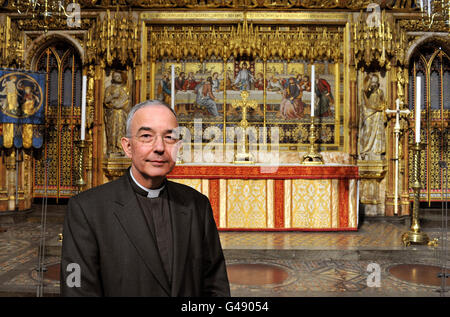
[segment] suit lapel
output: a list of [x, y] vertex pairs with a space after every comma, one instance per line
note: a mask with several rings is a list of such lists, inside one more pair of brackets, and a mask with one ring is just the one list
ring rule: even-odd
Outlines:
[[164, 271], [155, 240], [152, 236], [144, 215], [129, 182], [128, 175], [125, 174], [121, 179], [122, 181], [122, 189], [118, 194], [118, 196], [115, 202], [115, 208], [114, 213], [130, 241], [136, 249], [136, 250], [143, 260], [146, 266], [169, 296], [170, 294], [170, 287]]
[[192, 213], [191, 209], [183, 199], [184, 195], [177, 187], [177, 186], [170, 181], [167, 182], [168, 189], [169, 201], [172, 225], [174, 247], [173, 254], [172, 289], [172, 296], [178, 296], [178, 294], [183, 278], [186, 260], [189, 247], [190, 239], [191, 221]]

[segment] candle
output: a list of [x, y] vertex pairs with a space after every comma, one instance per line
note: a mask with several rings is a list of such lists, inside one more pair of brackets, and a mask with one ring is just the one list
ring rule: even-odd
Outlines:
[[421, 106], [421, 77], [417, 76], [416, 79], [416, 96], [415, 117], [415, 139], [416, 143], [420, 143], [420, 126]]
[[430, 0], [426, 1], [428, 2], [427, 5], [427, 11], [429, 18], [431, 15], [431, 1]]
[[85, 74], [82, 79], [82, 96], [81, 115], [81, 134], [80, 138], [81, 140], [85, 140], [85, 136], [86, 116], [86, 88], [87, 78]]
[[400, 107], [400, 100], [398, 97], [396, 100], [396, 121], [395, 126], [396, 130], [398, 128], [399, 130], [400, 126], [399, 123]]
[[171, 65], [171, 106], [175, 111], [175, 65]]
[[315, 93], [315, 67], [313, 64], [311, 67], [311, 117], [314, 117], [314, 113]]

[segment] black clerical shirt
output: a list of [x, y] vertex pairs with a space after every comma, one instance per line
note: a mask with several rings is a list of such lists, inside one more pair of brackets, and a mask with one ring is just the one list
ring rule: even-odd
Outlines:
[[148, 192], [142, 188], [139, 187], [135, 180], [129, 175], [129, 179], [136, 196], [147, 221], [148, 226], [159, 251], [161, 261], [170, 285], [172, 281], [173, 249], [173, 236], [171, 222], [169, 200], [166, 182], [165, 180], [161, 186], [165, 186], [159, 193], [159, 197], [147, 198]]

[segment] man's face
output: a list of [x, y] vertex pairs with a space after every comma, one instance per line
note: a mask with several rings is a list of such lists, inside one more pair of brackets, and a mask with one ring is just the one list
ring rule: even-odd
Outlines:
[[176, 119], [172, 112], [164, 106], [150, 106], [139, 109], [134, 115], [131, 125], [131, 136], [122, 138], [122, 146], [126, 154], [132, 161], [132, 167], [145, 179], [160, 179], [165, 177], [172, 170], [175, 165], [177, 149], [179, 143], [175, 137], [178, 124]]

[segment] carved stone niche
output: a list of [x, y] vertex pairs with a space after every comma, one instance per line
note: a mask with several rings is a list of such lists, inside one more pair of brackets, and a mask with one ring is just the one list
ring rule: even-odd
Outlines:
[[129, 158], [123, 157], [111, 157], [107, 159], [104, 159], [103, 164], [103, 168], [105, 176], [111, 181], [116, 179], [123, 175], [131, 164], [131, 160]]
[[357, 164], [359, 168], [360, 182], [360, 201], [365, 216], [380, 216], [385, 214], [385, 195], [386, 187], [385, 176], [387, 169], [387, 164], [385, 160], [370, 161], [362, 160], [358, 160]]

